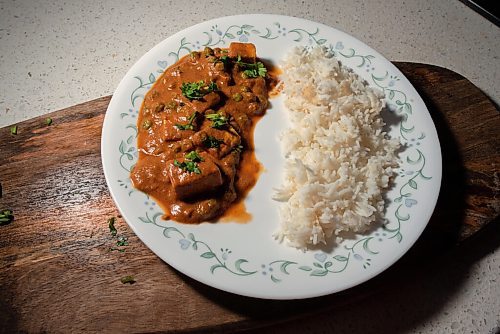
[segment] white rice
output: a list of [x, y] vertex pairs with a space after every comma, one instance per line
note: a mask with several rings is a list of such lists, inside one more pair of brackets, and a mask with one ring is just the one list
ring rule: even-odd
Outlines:
[[290, 246], [305, 249], [309, 246], [327, 242], [345, 231], [358, 232], [367, 231], [373, 222], [383, 217], [384, 209], [383, 190], [388, 187], [394, 168], [398, 166], [397, 152], [399, 145], [399, 139], [389, 139], [383, 128], [385, 124], [379, 113], [384, 106], [383, 93], [370, 87], [348, 68], [340, 64], [338, 60], [324, 48], [317, 47], [310, 49], [295, 46], [286, 56], [283, 68], [285, 103], [289, 113], [290, 125], [280, 136], [283, 151], [286, 158], [284, 180], [272, 199], [280, 201], [281, 226], [275, 235], [279, 240], [286, 240]]

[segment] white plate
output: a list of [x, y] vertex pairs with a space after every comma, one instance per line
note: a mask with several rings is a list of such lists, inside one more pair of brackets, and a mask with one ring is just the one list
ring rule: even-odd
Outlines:
[[[168, 38], [146, 53], [128, 72], [120, 83], [109, 105], [105, 118], [102, 135], [102, 158], [104, 171], [111, 194], [124, 218], [133, 230], [150, 249], [170, 265], [188, 276], [213, 287], [241, 295], [273, 299], [294, 299], [320, 296], [340, 291], [361, 283], [377, 275], [398, 260], [414, 243], [424, 229], [435, 207], [441, 183], [441, 153], [436, 130], [426, 107], [414, 88], [398, 69], [376, 51], [345, 33], [321, 24], [293, 17], [255, 14], [219, 18], [190, 27]], [[136, 142], [136, 120], [143, 96], [163, 70], [191, 51], [208, 46], [227, 47], [231, 41], [253, 42], [256, 46], [259, 57], [278, 64], [288, 49], [294, 45], [324, 45], [334, 52], [343, 63], [350, 67], [370, 84], [384, 90], [390, 111], [384, 118], [399, 119], [391, 125], [390, 136], [401, 137], [401, 143], [407, 147], [401, 155], [402, 163], [395, 180], [395, 186], [387, 195], [388, 200], [386, 225], [367, 235], [359, 235], [355, 240], [346, 240], [337, 246], [303, 252], [278, 243], [271, 237], [279, 223], [277, 203], [271, 200], [272, 189], [280, 184], [283, 162], [277, 135], [284, 127], [286, 116], [281, 97], [270, 100], [272, 105], [263, 119], [258, 123], [255, 134], [256, 155], [266, 169], [245, 201], [246, 206], [254, 218], [248, 224], [228, 223], [188, 225], [162, 220], [159, 206], [144, 194], [134, 189], [130, 184], [129, 171], [137, 159]]]

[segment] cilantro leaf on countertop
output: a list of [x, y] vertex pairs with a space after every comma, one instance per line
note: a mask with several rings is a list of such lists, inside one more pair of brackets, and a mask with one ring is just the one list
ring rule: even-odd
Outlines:
[[116, 221], [116, 218], [114, 217], [112, 217], [107, 220], [109, 229], [112, 236], [116, 236], [117, 235], [117, 231], [114, 225]]
[[122, 277], [120, 280], [122, 284], [127, 284], [125, 283], [132, 284], [136, 283], [136, 281], [133, 276], [129, 275]]
[[0, 210], [0, 226], [3, 225], [7, 225], [11, 223], [14, 219], [13, 211], [9, 209], [2, 209], [4, 210]]

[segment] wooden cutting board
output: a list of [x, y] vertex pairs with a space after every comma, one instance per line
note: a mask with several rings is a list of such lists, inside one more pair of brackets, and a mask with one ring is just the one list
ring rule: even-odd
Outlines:
[[[495, 105], [469, 81], [456, 73], [434, 66], [400, 62], [396, 64], [415, 86], [426, 102], [437, 128], [443, 152], [443, 185], [436, 210], [426, 230], [408, 254], [387, 271], [366, 283], [352, 289], [325, 297], [294, 301], [267, 301], [233, 295], [203, 285], [174, 270], [154, 255], [132, 232], [120, 217], [116, 224], [119, 234], [128, 237], [126, 252], [110, 251], [117, 241], [109, 233], [107, 218], [120, 215], [109, 195], [101, 167], [100, 142], [102, 123], [110, 97], [105, 97], [20, 123], [17, 135], [10, 135], [10, 127], [0, 129], [0, 180], [2, 187], [0, 209], [11, 208], [16, 218], [10, 225], [0, 226], [0, 332], [145, 332], [186, 330], [227, 331], [256, 327], [300, 316], [341, 306], [355, 308], [357, 302], [371, 293], [389, 287], [396, 279], [399, 283], [413, 279], [417, 267], [421, 272], [429, 260], [454, 248], [494, 220], [497, 225], [499, 216], [500, 117]], [[136, 284], [121, 284], [120, 277], [134, 275]], [[50, 127], [44, 123], [48, 116], [54, 121]]]

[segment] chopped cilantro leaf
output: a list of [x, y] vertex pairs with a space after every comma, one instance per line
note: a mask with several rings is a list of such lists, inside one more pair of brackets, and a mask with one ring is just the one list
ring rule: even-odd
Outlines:
[[242, 152], [243, 148], [243, 146], [241, 145], [237, 145], [239, 146], [234, 147], [233, 151], [240, 152]]
[[175, 166], [180, 168], [183, 170], [197, 174], [201, 174], [201, 170], [199, 168], [197, 163], [190, 161], [179, 162], [178, 160], [174, 160], [174, 164]]
[[129, 275], [127, 276], [125, 276], [120, 279], [121, 283], [126, 284], [126, 283], [131, 284], [137, 283], [136, 282], [136, 281], [133, 276]]
[[180, 168], [183, 170], [194, 173], [199, 174], [201, 174], [201, 171], [198, 167], [196, 163], [187, 161], [183, 162], [179, 162], [178, 160], [174, 160], [174, 164], [175, 166]]
[[7, 225], [13, 221], [14, 219], [13, 211], [9, 209], [2, 209], [4, 210], [0, 210], [0, 225]]
[[203, 141], [203, 145], [208, 148], [219, 148], [221, 143], [223, 143], [223, 141], [216, 138], [212, 136], [207, 136], [207, 138]]
[[107, 222], [108, 222], [109, 229], [112, 236], [116, 236], [117, 232], [117, 231], [114, 225], [116, 221], [116, 218], [114, 217], [110, 217], [112, 218], [109, 218]]
[[227, 55], [223, 55], [219, 57], [219, 61], [225, 64], [228, 64], [230, 60], [230, 59]]
[[215, 113], [213, 114], [209, 114], [205, 115], [206, 118], [212, 121], [212, 127], [215, 128], [220, 128], [224, 126], [228, 123], [228, 118], [219, 113]]
[[262, 62], [252, 63], [248, 63], [241, 61], [241, 57], [239, 55], [236, 62], [243, 70], [243, 74], [248, 78], [250, 78], [265, 77], [267, 73], [267, 70], [265, 66]]
[[215, 82], [211, 82], [207, 84], [202, 80], [196, 82], [183, 82], [181, 86], [181, 91], [184, 96], [190, 100], [197, 100], [203, 98], [207, 94], [214, 91], [218, 90], [217, 84]]
[[196, 117], [197, 112], [194, 112], [188, 119], [188, 123], [186, 124], [175, 124], [176, 127], [180, 130], [194, 130], [194, 127], [193, 122]]
[[119, 237], [118, 238], [118, 239], [116, 243], [117, 246], [127, 246], [128, 244], [128, 238], [121, 236]]
[[191, 151], [185, 155], [185, 158], [191, 161], [195, 162], [199, 162], [203, 161], [203, 158], [195, 151]]
[[182, 125], [184, 124], [178, 124], [178, 123], [174, 125], [180, 130], [194, 130], [194, 126], [192, 124], [188, 124]]
[[202, 157], [195, 151], [191, 151], [185, 155], [185, 161], [181, 162], [175, 159], [174, 161], [174, 165], [179, 168], [181, 168], [181, 169], [192, 173], [201, 174], [201, 171], [198, 166], [198, 162], [204, 161]]

